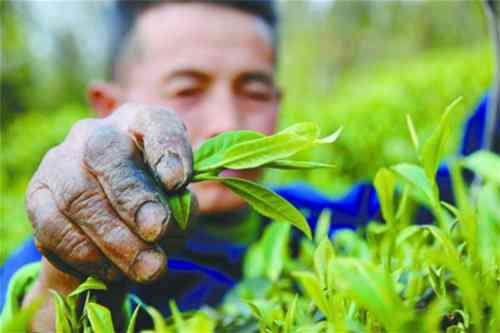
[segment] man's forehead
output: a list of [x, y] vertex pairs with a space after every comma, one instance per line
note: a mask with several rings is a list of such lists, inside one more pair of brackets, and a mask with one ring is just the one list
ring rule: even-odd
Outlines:
[[167, 3], [153, 6], [144, 11], [138, 18], [136, 30], [141, 43], [142, 52], [145, 56], [150, 55], [170, 56], [174, 58], [180, 54], [194, 59], [202, 57], [204, 52], [216, 51], [220, 49], [219, 53], [223, 51], [234, 50], [248, 54], [240, 55], [272, 62], [274, 54], [271, 29], [265, 22], [256, 16], [234, 9], [219, 5], [196, 3]]

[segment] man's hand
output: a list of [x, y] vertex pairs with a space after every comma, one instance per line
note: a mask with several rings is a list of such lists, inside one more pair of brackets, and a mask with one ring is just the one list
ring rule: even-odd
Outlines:
[[108, 118], [79, 121], [73, 128], [64, 142], [47, 153], [29, 186], [26, 197], [28, 213], [33, 226], [37, 247], [54, 265], [64, 271], [78, 275], [93, 275], [108, 281], [115, 281], [123, 275], [135, 281], [143, 283], [154, 281], [165, 270], [166, 256], [157, 243], [168, 234], [175, 222], [164, 198], [169, 192], [177, 190], [186, 184], [192, 174], [192, 153], [186, 129], [172, 110], [132, 104], [128, 104], [119, 108]]

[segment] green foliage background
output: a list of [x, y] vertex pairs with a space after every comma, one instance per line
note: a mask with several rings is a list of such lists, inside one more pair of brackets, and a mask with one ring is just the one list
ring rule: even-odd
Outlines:
[[[413, 154], [404, 119], [405, 114], [411, 114], [421, 135], [426, 137], [447, 105], [458, 96], [464, 96], [463, 101], [455, 113], [453, 139], [447, 151], [451, 152], [457, 147], [463, 121], [487, 88], [492, 79], [492, 60], [484, 16], [478, 2], [420, 2], [410, 3], [394, 1], [386, 3], [368, 2], [339, 2], [328, 8], [312, 8], [305, 2], [292, 2], [283, 4], [282, 52], [280, 56], [280, 83], [285, 91], [279, 127], [284, 127], [299, 121], [311, 120], [320, 124], [324, 133], [330, 133], [341, 125], [345, 131], [333, 148], [318, 148], [306, 157], [337, 165], [333, 171], [271, 173], [265, 178], [272, 183], [306, 180], [329, 194], [340, 194], [355, 181], [371, 179], [378, 168], [401, 161], [413, 161]], [[63, 139], [75, 120], [91, 115], [84, 97], [85, 86], [90, 79], [98, 77], [103, 67], [98, 63], [89, 70], [73, 31], [61, 30], [52, 36], [58, 56], [48, 61], [26, 42], [38, 27], [32, 24], [33, 12], [28, 12], [29, 3], [1, 2], [2, 30], [1, 109], [1, 149], [0, 262], [31, 232], [24, 208], [24, 192], [26, 185], [44, 153]]]

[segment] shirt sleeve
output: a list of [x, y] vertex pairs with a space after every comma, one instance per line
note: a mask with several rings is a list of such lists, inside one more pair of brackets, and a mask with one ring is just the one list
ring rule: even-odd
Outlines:
[[0, 315], [0, 327], [1, 327], [11, 320], [21, 311], [22, 301], [24, 297], [32, 287], [39, 274], [41, 265], [39, 261], [29, 264], [24, 266], [15, 273], [10, 280], [4, 306], [1, 314]]

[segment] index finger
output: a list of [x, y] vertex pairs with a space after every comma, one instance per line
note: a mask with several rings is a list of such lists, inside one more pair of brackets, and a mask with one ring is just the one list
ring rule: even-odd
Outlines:
[[138, 145], [143, 149], [144, 159], [157, 178], [164, 186], [167, 191], [174, 191], [186, 185], [192, 174], [192, 150], [186, 128], [176, 113], [172, 110], [167, 108], [146, 106], [134, 104], [128, 104], [124, 106], [125, 112], [132, 112], [132, 116], [129, 120], [127, 126], [128, 132], [132, 134]]

